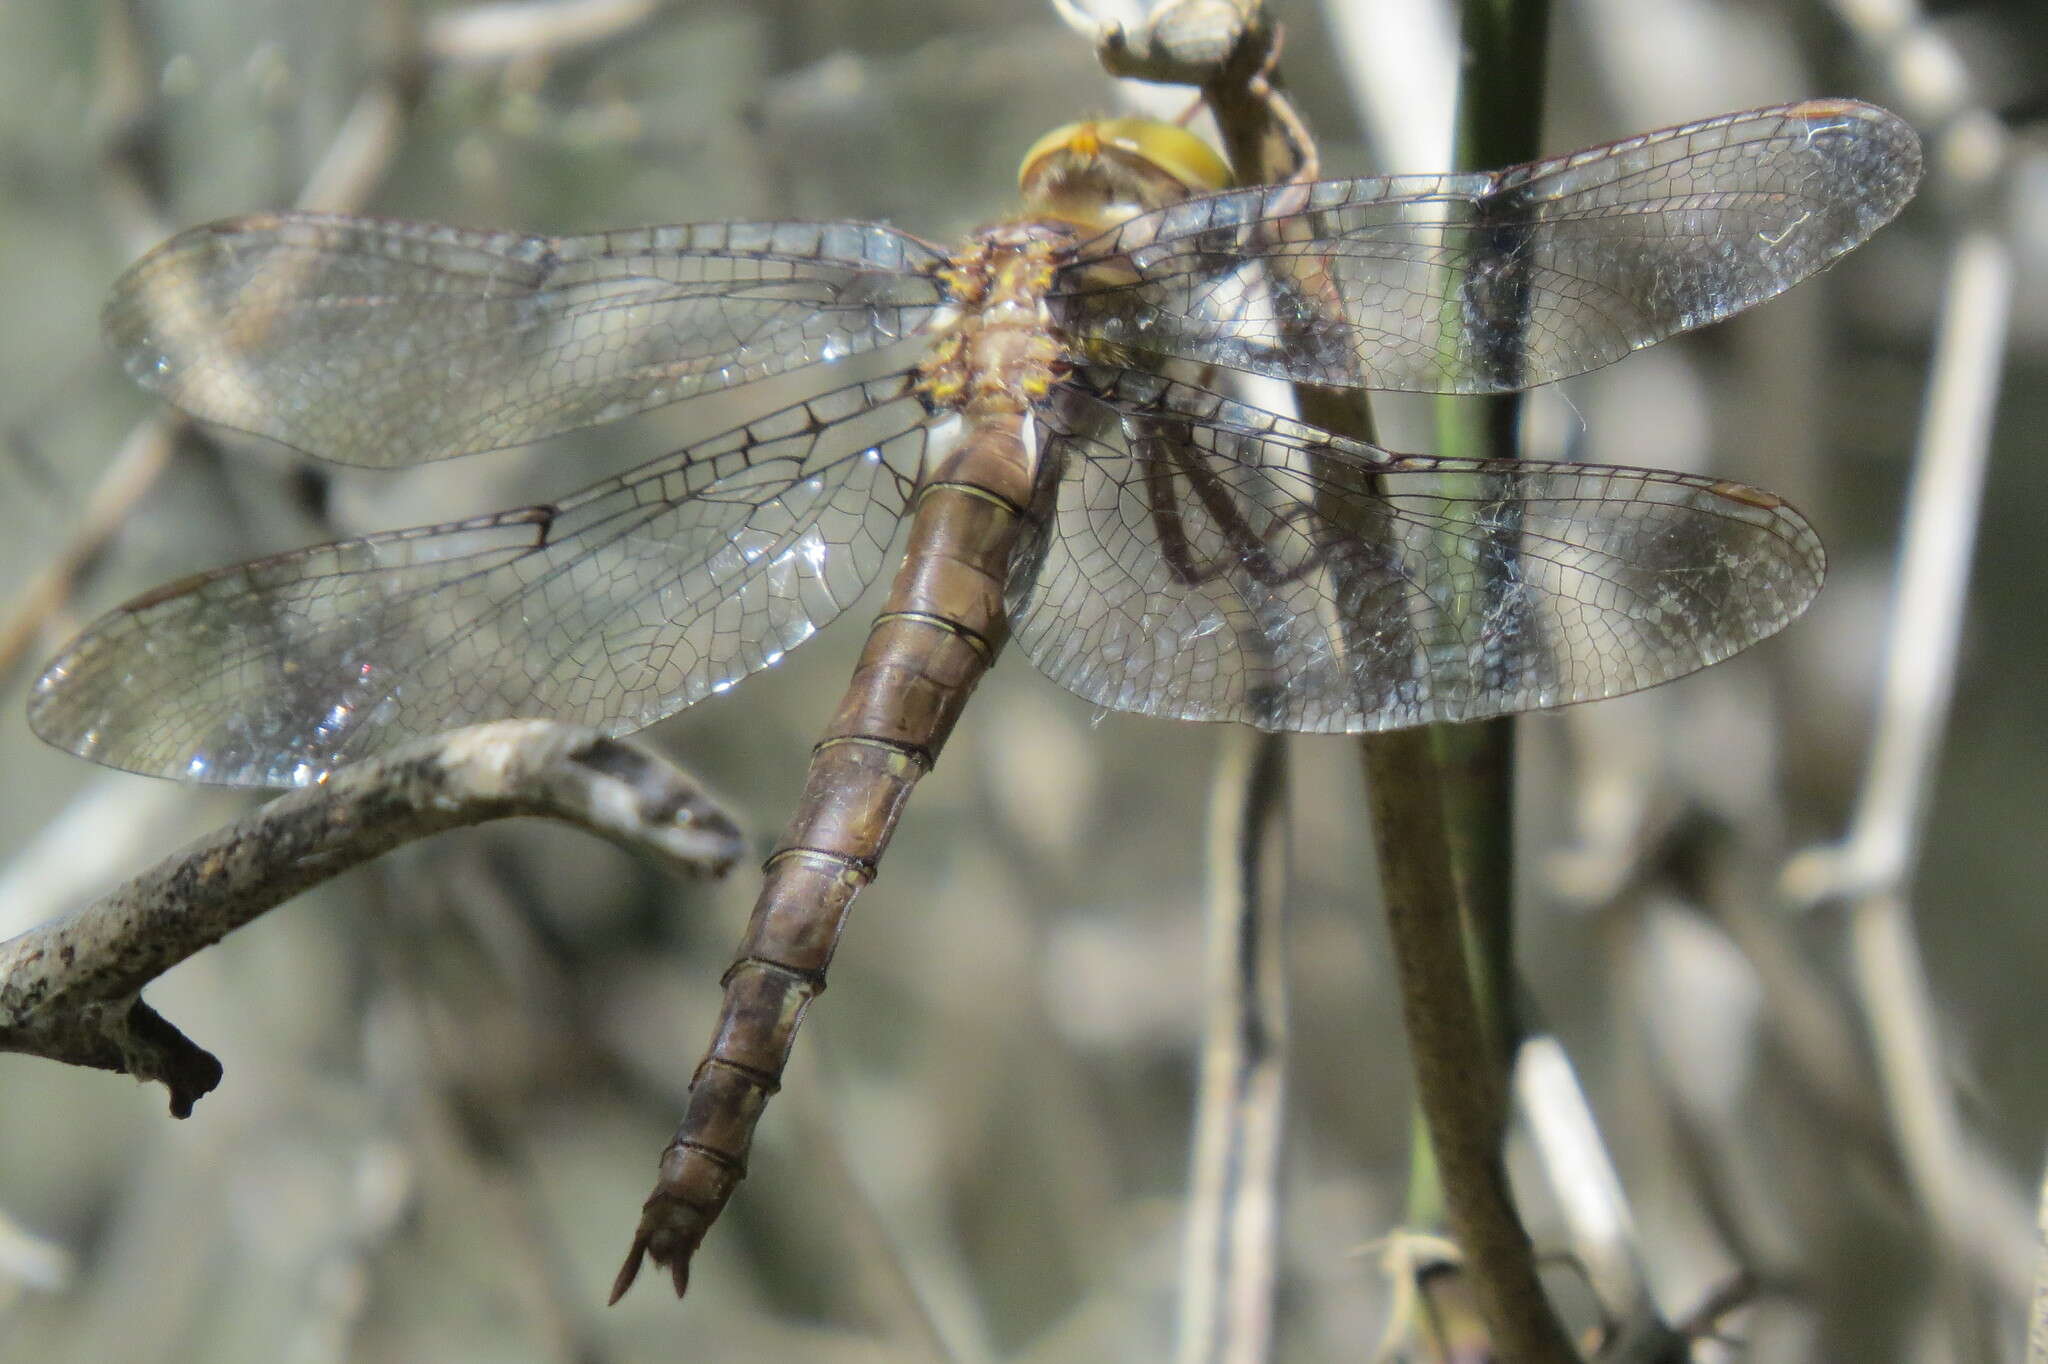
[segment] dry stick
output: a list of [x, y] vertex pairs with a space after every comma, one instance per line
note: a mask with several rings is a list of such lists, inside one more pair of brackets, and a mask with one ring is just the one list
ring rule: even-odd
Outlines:
[[[1651, 1275], [1622, 1183], [1565, 1048], [1554, 1036], [1532, 1035], [1524, 1041], [1513, 1075], [1514, 1093], [1533, 1147], [1556, 1198], [1573, 1257], [1608, 1321], [1599, 1355], [1604, 1364], [1679, 1364], [1691, 1358], [1692, 1333], [1666, 1322], [1651, 1292]], [[1710, 1302], [1697, 1318], [1710, 1331], [1720, 1316], [1746, 1299], [1747, 1275], [1722, 1287], [1728, 1293], [1745, 1292], [1725, 1307]]]
[[2001, 1219], [1986, 1216], [1985, 1193], [1942, 1068], [1934, 1014], [1913, 938], [1904, 890], [1918, 859], [1925, 813], [1946, 722], [1995, 401], [2000, 385], [2012, 264], [2010, 247], [1987, 229], [1966, 233], [1955, 249], [1908, 506], [1876, 733], [1856, 817], [1841, 845], [1805, 852], [1785, 869], [1784, 891], [1795, 902], [1848, 897], [1859, 994], [1873, 1039], [1899, 1150], [1918, 1197], [1945, 1246], [1975, 1262], [1991, 1281], [2013, 1290], [2012, 1268], [1985, 1238]]
[[1279, 1256], [1276, 1247], [1287, 1034], [1287, 1005], [1282, 932], [1286, 867], [1286, 751], [1282, 737], [1233, 726], [1222, 736], [1211, 806], [1204, 1042], [1176, 1348], [1178, 1364], [1255, 1364], [1270, 1357]]
[[1781, 889], [1793, 901], [1848, 900], [1857, 995], [1871, 1033], [1897, 1149], [1941, 1251], [1952, 1349], [1965, 1357], [1995, 1353], [1983, 1311], [1956, 1270], [1966, 1264], [1977, 1281], [2017, 1304], [2030, 1296], [2024, 1259], [2041, 1253], [2025, 1223], [2024, 1194], [2006, 1185], [1999, 1165], [1961, 1121], [1942, 1062], [1939, 1029], [1912, 928], [1908, 890], [1917, 861], [1949, 710], [1977, 521], [2008, 332], [2014, 257], [2012, 243], [1989, 226], [2007, 217], [2000, 204], [2014, 165], [2011, 135], [1969, 82], [1970, 65], [1915, 3], [1874, 6], [1836, 0], [1832, 4], [1866, 50], [1879, 57], [1915, 124], [1935, 128], [1933, 180], [1973, 221], [1954, 245], [1909, 494], [1877, 721], [1855, 815], [1840, 845], [1805, 851], [1785, 868]]
[[[1191, 1170], [1175, 1358], [1182, 1364], [1256, 1364], [1270, 1357], [1279, 1269], [1278, 1210], [1287, 1031], [1283, 928], [1286, 824], [1286, 738], [1234, 726], [1220, 738], [1208, 833], [1210, 864], [1206, 918], [1205, 1031]], [[1266, 26], [1259, 0], [1184, 0], [1160, 6], [1140, 31], [1100, 23], [1055, 0], [1067, 22], [1092, 37], [1104, 69], [1121, 78], [1200, 87], [1242, 183], [1277, 183], [1313, 174], [1314, 149], [1277, 80], [1278, 32]]]
[[[154, 76], [159, 68], [133, 3], [105, 6], [98, 34], [98, 79], [92, 118], [100, 143], [100, 189], [105, 212], [128, 252], [139, 252], [168, 234], [169, 224], [164, 204], [162, 128]], [[14, 596], [0, 622], [0, 675], [4, 675], [40, 637], [44, 626], [70, 599], [74, 582], [142, 502], [168, 463], [175, 424], [163, 418], [139, 424], [122, 444], [120, 454], [100, 478], [68, 540]]]
[[2048, 1364], [2048, 1176], [2044, 1176], [2040, 1187], [2037, 1220], [2037, 1261], [2036, 1280], [2029, 1311], [2027, 1364]]
[[433, 13], [425, 23], [424, 45], [436, 60], [465, 63], [514, 61], [542, 54], [560, 54], [621, 39], [659, 18], [663, 7], [673, 7], [669, 0], [506, 0]]
[[[523, 1341], [539, 1359], [596, 1362], [606, 1358], [579, 1274], [563, 1243], [562, 1228], [544, 1196], [543, 1160], [532, 1151], [524, 1123], [508, 1114], [509, 1100], [475, 1079], [473, 1038], [453, 1038], [438, 1026], [440, 985], [433, 965], [399, 935], [378, 935], [369, 947], [378, 959], [365, 1012], [378, 1036], [402, 1036], [407, 1060], [381, 1065], [373, 1055], [363, 1073], [381, 1111], [394, 1115], [405, 1132], [408, 1158], [426, 1165], [445, 1152], [465, 1164], [469, 1183], [463, 1220], [488, 1226], [493, 1248], [495, 1291], [523, 1310]], [[350, 1264], [368, 1275], [409, 1225], [410, 1199], [372, 1197], [333, 1227], [334, 1243], [322, 1253], [324, 1262]], [[310, 1302], [302, 1331], [319, 1339], [354, 1340], [360, 1327], [374, 1320], [378, 1300], [365, 1295], [320, 1294]], [[528, 1010], [549, 1010], [522, 989]], [[549, 1024], [566, 1021], [549, 1012]]]
[[1935, 1013], [1913, 932], [1905, 879], [1916, 862], [1925, 809], [1945, 726], [2010, 304], [2012, 261], [2009, 246], [1988, 230], [1968, 233], [1956, 246], [1914, 478], [1876, 742], [1844, 868], [1852, 875], [1874, 876], [1874, 884], [1851, 902], [1852, 961], [1901, 1155], [1914, 1189], [1943, 1249], [1951, 1317], [1959, 1331], [1972, 1331], [1980, 1316], [1960, 1269], [1980, 1257], [1986, 1219], [1975, 1203], [1964, 1129], [1945, 1070]]
[[688, 775], [645, 749], [608, 738], [586, 727], [543, 721], [506, 721], [449, 732], [342, 769], [324, 784], [285, 795], [222, 830], [215, 831], [74, 914], [0, 943], [0, 1049], [162, 1081], [170, 1091], [172, 1113], [183, 1118], [221, 1079], [221, 1064], [141, 1002], [140, 991], [157, 976], [283, 901], [370, 858], [434, 833], [496, 819], [536, 815], [570, 822], [684, 871], [721, 874], [742, 851], [737, 826]]
[[782, 1099], [799, 1126], [798, 1144], [807, 1151], [838, 1225], [814, 1228], [851, 1248], [848, 1298], [863, 1305], [867, 1328], [879, 1339], [886, 1339], [896, 1364], [978, 1364], [996, 1359], [969, 1294], [953, 1292], [954, 1285], [938, 1282], [921, 1256], [901, 1238], [848, 1155], [843, 1104], [826, 1101], [815, 1084], [794, 1084]]
[[26, 1288], [55, 1294], [71, 1286], [76, 1269], [74, 1253], [60, 1243], [31, 1233], [7, 1216], [4, 1209], [0, 1209], [0, 1313], [11, 1307], [16, 1295]]
[[70, 600], [74, 584], [87, 565], [110, 542], [144, 500], [168, 464], [179, 424], [175, 418], [157, 417], [138, 424], [123, 443], [120, 452], [92, 490], [67, 543], [24, 584], [14, 596], [12, 613], [0, 621], [0, 675], [4, 675], [42, 635], [43, 627]]

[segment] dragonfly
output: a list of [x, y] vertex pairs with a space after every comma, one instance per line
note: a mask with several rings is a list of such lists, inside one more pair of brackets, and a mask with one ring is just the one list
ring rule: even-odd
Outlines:
[[542, 716], [634, 732], [771, 666], [863, 596], [907, 520], [907, 544], [727, 974], [723, 1012], [612, 1294], [615, 1302], [650, 1256], [683, 1292], [692, 1255], [743, 1177], [751, 1138], [856, 896], [871, 879], [913, 786], [932, 767], [975, 683], [1010, 641], [1055, 682], [1110, 711], [1338, 734], [1513, 714], [1635, 692], [1708, 666], [1785, 627], [1820, 590], [1825, 556], [1813, 528], [1777, 495], [1725, 480], [1648, 469], [1399, 454], [1257, 407], [1212, 386], [1229, 371], [1305, 385], [1492, 394], [1569, 378], [1777, 295], [1891, 221], [1917, 187], [1920, 147], [1902, 120], [1866, 103], [1823, 98], [1711, 118], [1500, 171], [1323, 180], [1233, 189], [1221, 156], [1180, 125], [1097, 119], [1049, 133], [1023, 161], [1023, 211], [949, 248], [875, 222], [728, 222], [551, 237], [290, 211], [186, 230], [140, 260], [114, 285], [103, 328], [131, 376], [192, 416], [341, 463], [393, 468], [507, 447], [803, 371], [804, 396], [554, 502], [282, 553], [169, 583], [103, 616], [54, 660], [32, 690], [31, 724], [46, 740], [118, 769], [209, 783], [294, 787], [412, 738], [487, 719]]

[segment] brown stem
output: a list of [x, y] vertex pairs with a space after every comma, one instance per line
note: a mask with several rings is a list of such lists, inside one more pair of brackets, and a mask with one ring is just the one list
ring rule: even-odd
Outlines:
[[1533, 1250], [1513, 1202], [1501, 1151], [1508, 1118], [1505, 1088], [1489, 1079], [1497, 1068], [1487, 1017], [1475, 994], [1459, 912], [1443, 804], [1427, 729], [1377, 735], [1364, 749], [1388, 926], [1396, 960], [1404, 1021], [1416, 1073], [1417, 1093], [1440, 1174], [1447, 1219], [1465, 1256], [1473, 1289], [1500, 1357], [1521, 1364], [1574, 1364], [1578, 1357], [1551, 1308], [1537, 1274]]

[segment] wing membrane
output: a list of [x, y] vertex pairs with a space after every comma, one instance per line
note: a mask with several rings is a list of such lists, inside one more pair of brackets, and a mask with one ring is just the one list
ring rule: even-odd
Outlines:
[[1058, 314], [1072, 335], [1296, 381], [1380, 389], [1467, 393], [1505, 391], [1583, 373], [1672, 334], [1718, 320], [1787, 289], [1867, 238], [1909, 200], [1919, 176], [1919, 145], [1910, 127], [1882, 109], [1845, 100], [1821, 100], [1724, 116], [1498, 172], [1342, 180], [1223, 193], [1139, 216], [1084, 247], [1064, 273]]
[[1354, 732], [1513, 713], [1632, 692], [1697, 670], [1783, 628], [1817, 593], [1825, 569], [1821, 545], [1808, 524], [1776, 498], [1746, 487], [1685, 475], [1615, 467], [1451, 460], [1397, 455], [1155, 376], [1102, 368], [1079, 373], [1064, 399], [1045, 409], [1048, 457], [1059, 467], [1040, 536], [1022, 552], [1009, 603], [1017, 643], [1054, 681], [1107, 708], [1176, 718], [1238, 721], [1277, 731]]
[[616, 734], [638, 729], [775, 662], [849, 605], [880, 570], [922, 459], [927, 415], [908, 374], [840, 389], [705, 441], [550, 506], [341, 542], [210, 572], [158, 590], [103, 617], [53, 663], [34, 688], [30, 721], [43, 738], [105, 764], [151, 774], [230, 784], [283, 786], [310, 783], [344, 762], [463, 723], [519, 716], [580, 720]]
[[865, 224], [723, 223], [550, 238], [322, 214], [284, 213], [249, 217], [188, 230], [154, 250], [120, 279], [103, 313], [104, 332], [134, 378], [193, 415], [343, 463], [393, 467], [515, 445], [794, 368], [881, 347], [920, 327], [938, 301], [935, 252], [904, 233]]

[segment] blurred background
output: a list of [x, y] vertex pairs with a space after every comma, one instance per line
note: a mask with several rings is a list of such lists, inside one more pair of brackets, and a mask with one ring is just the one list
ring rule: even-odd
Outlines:
[[[1204, 833], [1216, 730], [1098, 713], [1011, 657], [985, 683], [858, 910], [735, 1202], [700, 1254], [686, 1305], [651, 1281], [609, 1312], [600, 1306], [676, 1118], [757, 880], [686, 884], [584, 834], [520, 823], [418, 844], [306, 895], [164, 978], [149, 1001], [227, 1065], [225, 1084], [178, 1123], [153, 1087], [0, 1055], [0, 1360], [1152, 1359], [1171, 1349], [1202, 1001]], [[1922, 127], [1931, 174], [1906, 216], [1820, 280], [1748, 315], [1539, 396], [1530, 416], [1536, 454], [1717, 472], [1788, 496], [1828, 542], [1831, 581], [1805, 620], [1729, 664], [1648, 694], [1522, 721], [1521, 950], [1531, 998], [1575, 1065], [1629, 1197], [1658, 1303], [1681, 1319], [1747, 1266], [1763, 1290], [1697, 1358], [1844, 1361], [2016, 1358], [2048, 1104], [2048, 742], [2044, 737], [2048, 364], [2048, 16], [2031, 0], [1944, 6], [1930, 17], [1853, 4], [1574, 0], [1555, 12], [1543, 146], [1556, 152], [1726, 110], [1828, 93], [1885, 103]], [[1082, 40], [1037, 3], [902, 0], [416, 6], [307, 0], [0, 5], [0, 939], [66, 910], [254, 802], [109, 772], [39, 745], [21, 716], [40, 664], [94, 614], [163, 580], [235, 558], [559, 494], [674, 443], [669, 413], [535, 451], [389, 477], [310, 467], [246, 441], [168, 429], [97, 345], [98, 302], [124, 264], [179, 226], [298, 201], [471, 225], [561, 231], [738, 217], [875, 218], [942, 239], [1008, 212], [1021, 150], [1051, 125], [1125, 104]], [[1341, 739], [1292, 740], [1288, 980], [1293, 1005], [1276, 1359], [1369, 1359], [1397, 1310], [1382, 1250], [1404, 1207], [1411, 1098], [1354, 747]], [[2009, 264], [2010, 330], [1961, 640], [1905, 655], [1954, 675], [1954, 713], [1932, 770], [1888, 791], [1926, 804], [1887, 918], [1814, 849], [1858, 821], [1899, 602], [1898, 556], [1938, 317], [1961, 241]], [[1455, 19], [1440, 6], [1280, 3], [1287, 73], [1334, 176], [1446, 165]], [[647, 733], [728, 800], [763, 851], [781, 827], [864, 630], [846, 623], [770, 672]], [[1870, 933], [1905, 927], [1934, 1013], [1937, 1143], [1918, 1148]], [[1429, 450], [1427, 407], [1379, 407], [1389, 446]], [[1564, 1235], [1531, 1178], [1538, 1243]]]

